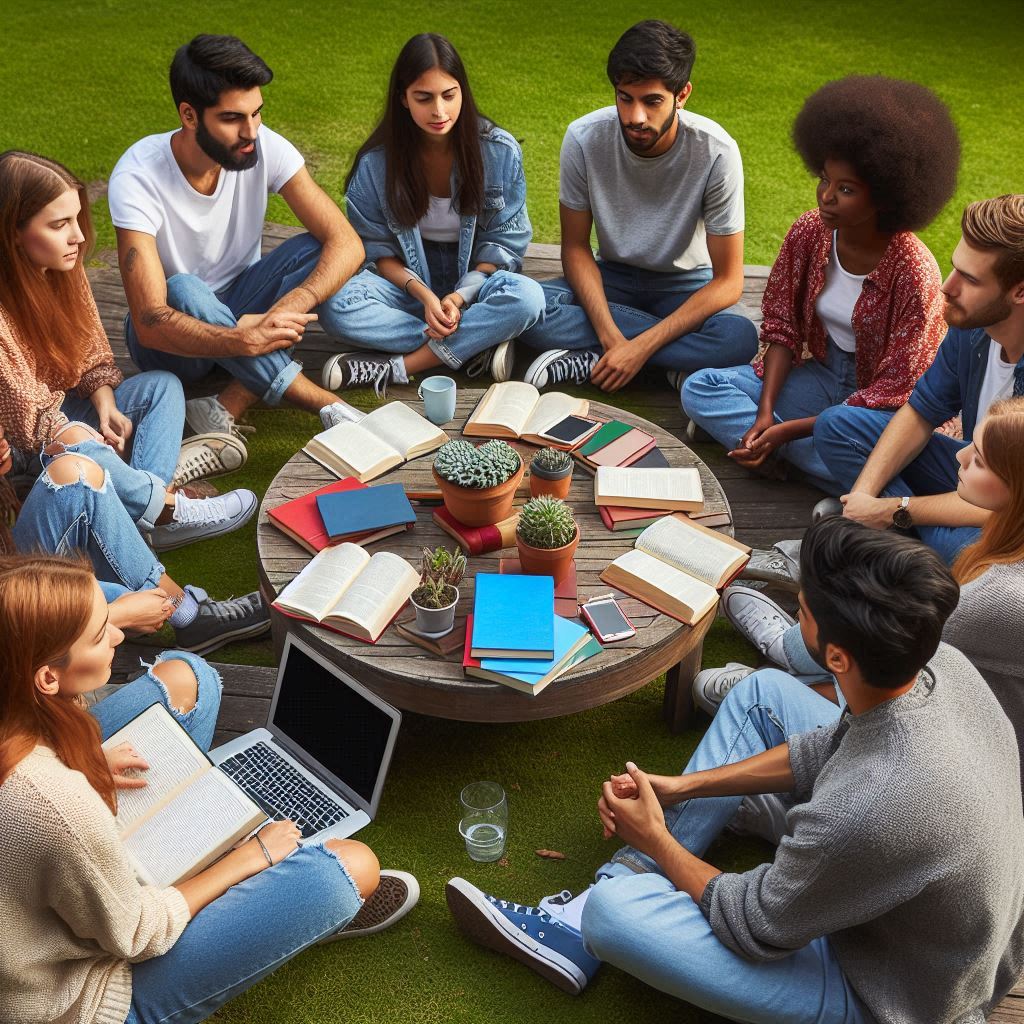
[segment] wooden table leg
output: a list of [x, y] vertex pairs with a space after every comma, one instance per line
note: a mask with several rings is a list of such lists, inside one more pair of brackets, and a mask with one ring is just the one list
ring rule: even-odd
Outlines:
[[695, 708], [692, 700], [691, 687], [694, 678], [701, 666], [703, 645], [701, 641], [678, 663], [666, 672], [666, 685], [662, 710], [663, 718], [667, 723], [671, 732], [675, 734], [692, 727], [695, 720]]

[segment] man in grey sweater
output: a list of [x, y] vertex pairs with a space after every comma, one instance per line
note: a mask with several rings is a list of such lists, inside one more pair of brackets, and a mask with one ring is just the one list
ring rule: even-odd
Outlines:
[[[449, 882], [448, 901], [458, 924], [476, 941], [518, 958], [567, 991], [579, 992], [604, 960], [664, 991], [736, 1021], [872, 1024], [979, 1024], [1024, 971], [1024, 835], [1017, 750], [1012, 728], [983, 679], [961, 654], [939, 643], [943, 623], [957, 603], [957, 587], [938, 556], [914, 541], [835, 518], [810, 529], [801, 551], [801, 624], [809, 650], [833, 673], [847, 701], [845, 711], [775, 669], [753, 674], [732, 689], [682, 776], [648, 775], [632, 764], [604, 784], [598, 807], [606, 836], [615, 835], [628, 844], [597, 872], [597, 883], [571, 901], [553, 896], [534, 908], [490, 897], [460, 878]], [[788, 793], [792, 804], [774, 861], [744, 873], [723, 873], [702, 859], [705, 849], [731, 819], [745, 794]]]

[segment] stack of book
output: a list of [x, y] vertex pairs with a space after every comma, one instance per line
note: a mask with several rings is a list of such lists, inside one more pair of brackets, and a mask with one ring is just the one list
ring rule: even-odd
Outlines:
[[616, 420], [612, 420], [602, 425], [591, 438], [572, 452], [573, 458], [588, 472], [592, 474], [601, 466], [623, 467], [632, 465], [652, 468], [669, 466], [664, 454], [657, 448], [654, 436], [640, 429]]

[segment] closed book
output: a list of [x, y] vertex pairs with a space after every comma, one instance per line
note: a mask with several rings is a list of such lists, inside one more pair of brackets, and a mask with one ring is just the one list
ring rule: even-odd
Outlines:
[[652, 449], [655, 445], [655, 438], [647, 432], [635, 428], [586, 458], [593, 466], [619, 466], [631, 464]]
[[595, 478], [594, 499], [596, 506], [613, 505], [633, 508], [662, 509], [669, 511], [703, 511], [704, 501], [699, 471], [691, 467], [641, 469], [603, 466], [598, 468]]
[[639, 509], [620, 506], [599, 506], [598, 510], [605, 525], [608, 529], [617, 532], [634, 529], [641, 529], [654, 523], [664, 515], [663, 511], [652, 509]]
[[469, 526], [460, 522], [451, 515], [447, 508], [443, 507], [435, 510], [432, 514], [433, 522], [454, 538], [467, 554], [476, 555], [515, 546], [515, 533], [518, 521], [517, 513], [495, 524], [479, 527]]
[[464, 647], [467, 625], [467, 617], [456, 618], [452, 630], [443, 637], [435, 638], [426, 636], [417, 630], [413, 616], [403, 621], [396, 621], [395, 630], [404, 639], [419, 646], [428, 651], [441, 657], [445, 657]]
[[393, 483], [340, 492], [317, 495], [316, 502], [328, 536], [333, 539], [393, 526], [404, 526], [415, 522], [416, 516], [401, 484]]
[[667, 459], [663, 452], [657, 445], [642, 453], [633, 461], [628, 464], [634, 468], [668, 468], [669, 464]]
[[618, 438], [628, 433], [634, 428], [620, 421], [613, 420], [606, 423], [583, 445], [577, 449], [577, 453], [582, 456], [588, 457]]
[[367, 486], [353, 477], [346, 477], [309, 493], [290, 500], [268, 511], [268, 518], [271, 524], [295, 541], [312, 554], [316, 554], [331, 543], [317, 506], [317, 498], [322, 495], [363, 489]]
[[551, 658], [554, 654], [553, 620], [554, 610], [554, 582], [551, 576], [519, 575], [506, 575], [494, 573], [478, 573], [475, 578], [474, 615], [471, 652], [474, 657]]
[[[554, 609], [556, 614], [568, 618], [578, 617], [579, 610], [576, 565], [572, 562], [566, 575], [555, 585], [554, 596]], [[499, 572], [503, 574], [522, 574], [521, 561], [517, 558], [501, 558], [499, 562]]]

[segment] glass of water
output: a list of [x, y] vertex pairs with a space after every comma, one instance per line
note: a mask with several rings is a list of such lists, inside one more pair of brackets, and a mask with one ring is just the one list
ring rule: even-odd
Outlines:
[[508, 818], [508, 808], [505, 792], [499, 784], [492, 782], [476, 782], [468, 785], [460, 792], [461, 816], [459, 830], [465, 841], [467, 852], [472, 860], [479, 862], [492, 862], [498, 860], [504, 852]]

